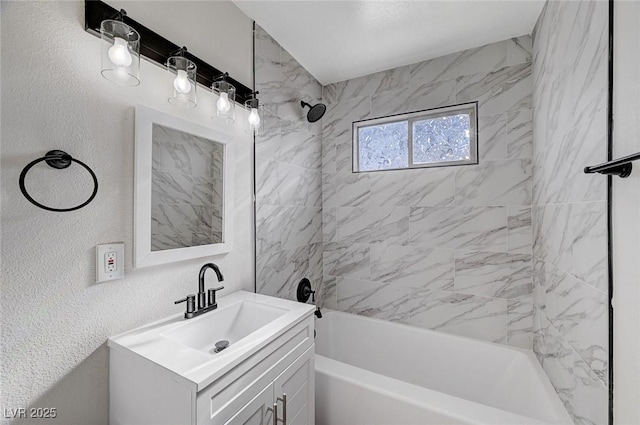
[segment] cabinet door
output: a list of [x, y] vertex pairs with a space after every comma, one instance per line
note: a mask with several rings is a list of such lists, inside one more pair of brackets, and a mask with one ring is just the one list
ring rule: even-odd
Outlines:
[[284, 419], [284, 403], [281, 399], [284, 393], [286, 396], [286, 424], [281, 421], [278, 423], [285, 425], [314, 425], [315, 421], [315, 393], [314, 346], [312, 346], [293, 363], [280, 375], [274, 380], [274, 399], [278, 404], [278, 413], [279, 419]]
[[268, 425], [273, 423], [273, 385], [270, 384], [240, 410], [230, 419], [224, 425]]

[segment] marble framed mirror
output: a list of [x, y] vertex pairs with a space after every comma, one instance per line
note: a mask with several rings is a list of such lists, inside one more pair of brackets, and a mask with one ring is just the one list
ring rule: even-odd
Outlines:
[[233, 180], [230, 170], [233, 160], [232, 137], [220, 128], [220, 124], [213, 122], [207, 127], [138, 104], [135, 113], [135, 133], [134, 264], [137, 268], [226, 253], [230, 251], [232, 243]]

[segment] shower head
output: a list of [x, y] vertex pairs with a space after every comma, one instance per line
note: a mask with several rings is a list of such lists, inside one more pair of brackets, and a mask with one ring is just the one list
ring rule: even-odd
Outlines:
[[307, 114], [307, 120], [311, 123], [315, 122], [321, 119], [326, 111], [326, 105], [319, 103], [315, 105], [312, 105], [301, 100], [301, 106], [310, 108]]

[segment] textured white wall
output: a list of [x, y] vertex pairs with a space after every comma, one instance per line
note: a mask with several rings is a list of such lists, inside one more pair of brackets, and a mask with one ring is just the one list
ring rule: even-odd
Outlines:
[[[235, 190], [236, 210], [233, 252], [225, 256], [207, 258], [132, 271], [133, 213], [134, 104], [143, 104], [207, 125], [213, 112], [213, 95], [200, 89], [197, 109], [186, 111], [171, 107], [166, 100], [171, 74], [148, 62], [141, 61], [141, 86], [123, 89], [100, 77], [100, 40], [84, 31], [83, 2], [1, 2], [2, 71], [1, 106], [2, 249], [2, 338], [1, 408], [57, 407], [58, 418], [46, 424], [83, 425], [108, 424], [108, 353], [103, 343], [109, 336], [184, 309], [172, 301], [196, 290], [198, 269], [206, 261], [218, 262], [226, 277], [224, 294], [240, 289], [253, 290], [253, 224], [251, 198], [252, 160], [251, 138], [240, 128], [245, 112], [239, 109], [236, 125], [228, 129], [236, 134]], [[91, 166], [100, 180], [100, 192], [90, 205], [73, 213], [53, 213], [38, 209], [23, 198], [17, 184], [20, 171], [29, 162], [53, 148], [63, 149]], [[90, 179], [77, 165], [61, 171], [36, 166], [26, 182], [37, 198], [58, 206], [73, 204], [88, 195]], [[113, 241], [125, 241], [127, 276], [122, 280], [95, 284], [95, 244]], [[251, 50], [250, 42], [239, 47]]]
[[[640, 267], [637, 262], [640, 256], [640, 164], [636, 162], [631, 176], [626, 179], [614, 178], [613, 218], [614, 222], [613, 245], [614, 263], [614, 407], [615, 423], [619, 425], [631, 425], [640, 424]], [[640, 39], [640, 2], [616, 1], [614, 12], [614, 121], [614, 157], [624, 156], [640, 151], [640, 55], [637, 44]]]

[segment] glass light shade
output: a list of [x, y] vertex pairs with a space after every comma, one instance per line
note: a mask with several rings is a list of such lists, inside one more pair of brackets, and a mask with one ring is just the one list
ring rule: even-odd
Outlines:
[[188, 108], [195, 108], [197, 104], [196, 93], [196, 83], [197, 67], [194, 62], [181, 56], [171, 56], [167, 62], [167, 68], [176, 76], [172, 76], [171, 82], [169, 102], [176, 106]]
[[101, 23], [101, 37], [103, 41], [101, 44], [101, 73], [103, 77], [117, 84], [124, 86], [136, 86], [140, 84], [139, 72], [140, 62], [140, 36], [137, 31], [128, 25], [118, 20], [106, 20]]
[[231, 123], [235, 122], [235, 96], [236, 90], [234, 86], [224, 80], [213, 82], [212, 89], [218, 96], [216, 103], [216, 117], [225, 119], [227, 123]]
[[247, 117], [245, 127], [247, 131], [255, 134], [259, 134], [262, 128], [265, 117], [264, 106], [258, 102], [258, 99], [250, 99], [245, 102], [245, 107], [247, 111]]

